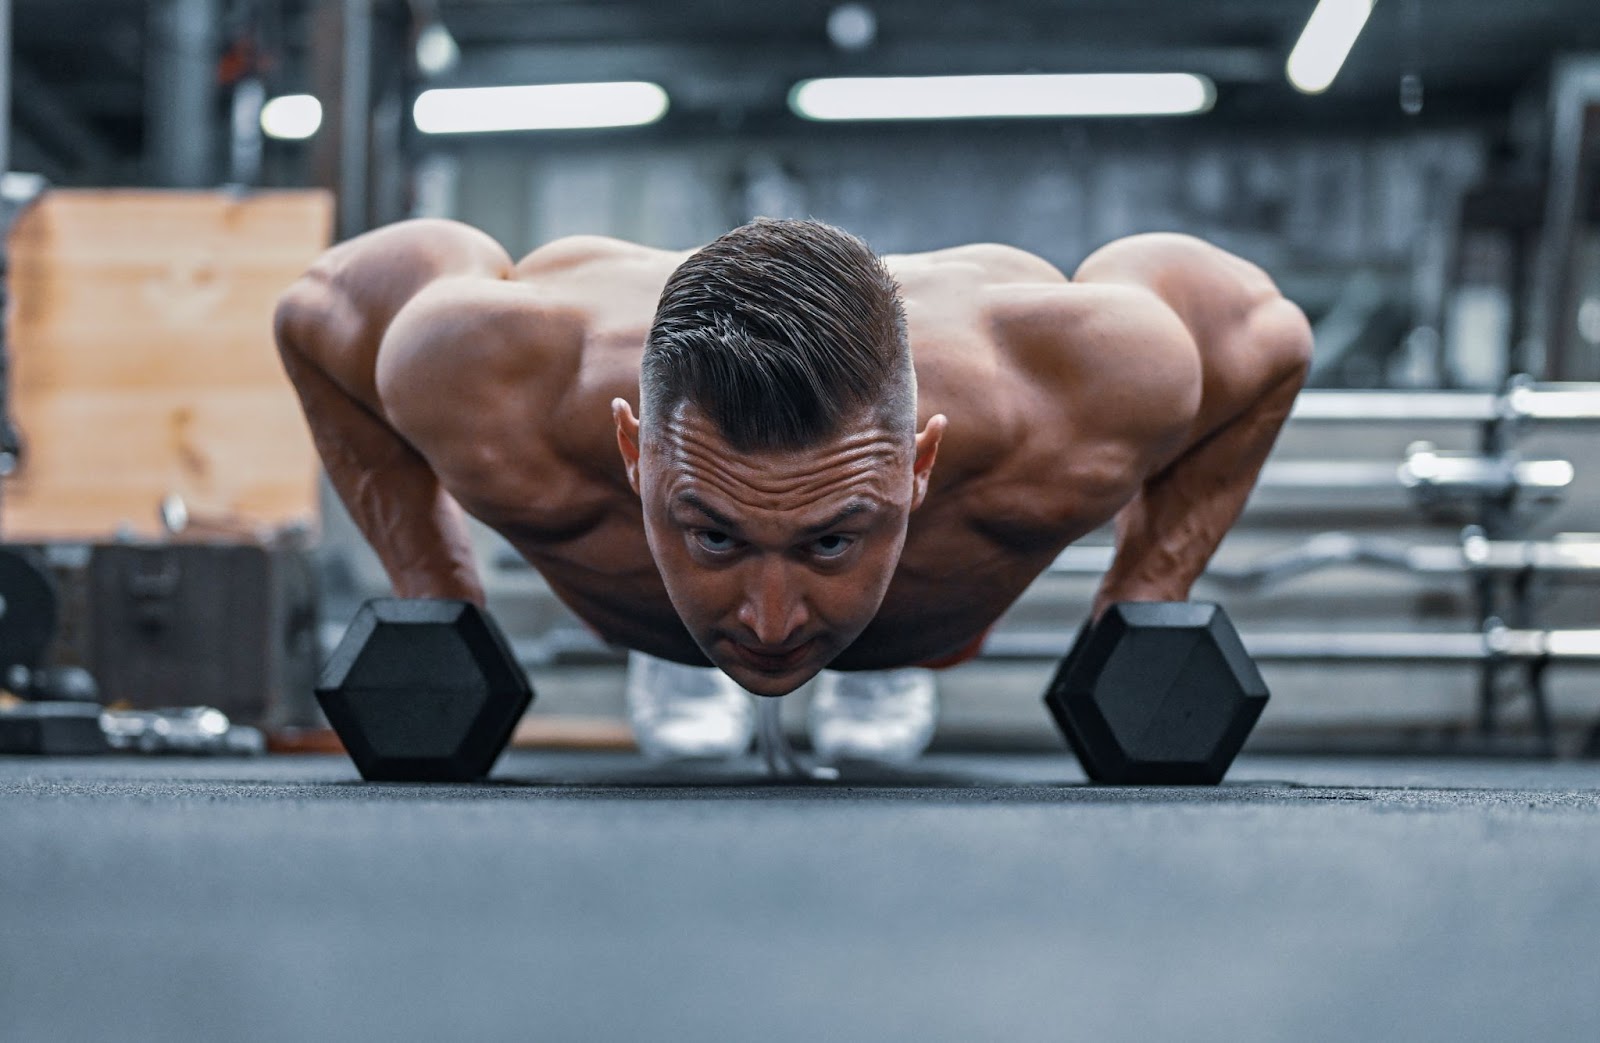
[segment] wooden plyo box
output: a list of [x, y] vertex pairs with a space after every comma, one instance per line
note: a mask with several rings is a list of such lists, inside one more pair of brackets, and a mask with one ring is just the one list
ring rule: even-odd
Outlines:
[[25, 446], [22, 467], [0, 487], [0, 532], [10, 541], [87, 540], [163, 534], [157, 508], [164, 497], [177, 493], [195, 516], [228, 518], [245, 528], [317, 523], [317, 459], [297, 399], [282, 370], [272, 339], [272, 312], [277, 297], [329, 243], [332, 199], [318, 191], [252, 193], [95, 190], [47, 192], [18, 218], [9, 238], [7, 342], [11, 356], [11, 410]]

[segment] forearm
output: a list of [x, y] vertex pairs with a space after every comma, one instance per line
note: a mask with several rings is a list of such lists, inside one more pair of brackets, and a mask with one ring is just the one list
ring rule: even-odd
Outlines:
[[453, 498], [441, 488], [428, 464], [408, 446], [377, 467], [353, 461], [341, 462], [318, 440], [331, 482], [350, 515], [379, 558], [397, 596], [465, 599], [483, 606], [485, 599], [463, 513]]
[[462, 510], [442, 488], [428, 463], [383, 421], [347, 395], [329, 377], [290, 346], [283, 346], [284, 365], [304, 405], [310, 431], [333, 487], [356, 524], [378, 556], [397, 596], [459, 598], [483, 604], [484, 596]]
[[1123, 601], [1183, 601], [1243, 509], [1302, 382], [1304, 370], [1296, 370], [1282, 378], [1238, 416], [1211, 433], [1145, 482], [1139, 493], [1115, 517], [1117, 548], [1111, 567], [1105, 575], [1094, 602], [1095, 617], [1112, 604]]
[[1145, 235], [1109, 243], [1085, 261], [1074, 277], [1077, 282], [1122, 284], [1146, 289], [1178, 318], [1200, 363], [1201, 396], [1186, 448], [1144, 480], [1140, 492], [1116, 516], [1117, 552], [1095, 600], [1096, 615], [1117, 600], [1184, 600], [1242, 510], [1305, 377], [1312, 348], [1310, 328], [1299, 309], [1283, 298], [1267, 274], [1251, 263], [1188, 236]]
[[390, 424], [376, 388], [376, 366], [380, 346], [401, 311], [424, 289], [444, 276], [501, 277], [512, 263], [503, 250], [483, 233], [452, 221], [418, 220], [389, 225], [334, 247], [281, 296], [274, 318], [274, 334], [285, 370], [300, 398], [310, 431], [334, 488], [382, 563], [396, 592], [402, 596], [463, 598], [482, 604], [483, 595], [461, 509], [443, 489], [428, 462]]

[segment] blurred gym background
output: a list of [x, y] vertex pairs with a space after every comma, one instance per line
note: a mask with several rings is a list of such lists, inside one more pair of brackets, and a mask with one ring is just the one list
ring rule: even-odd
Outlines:
[[[1195, 596], [1223, 600], [1258, 654], [1274, 696], [1251, 748], [1596, 753], [1600, 703], [1600, 462], [1600, 268], [1600, 11], [1591, 0], [1387, 0], [1317, 5], [1313, 0], [992, 0], [979, 4], [716, 0], [0, 0], [0, 114], [7, 273], [7, 477], [0, 484], [0, 527], [50, 571], [57, 624], [16, 655], [88, 668], [107, 701], [132, 707], [208, 704], [275, 735], [320, 724], [310, 690], [317, 663], [361, 600], [387, 589], [380, 569], [325, 486], [270, 340], [273, 296], [327, 244], [407, 216], [455, 217], [487, 230], [515, 256], [562, 234], [595, 233], [686, 249], [756, 215], [819, 217], [861, 234], [883, 253], [993, 240], [1031, 249], [1068, 271], [1100, 243], [1138, 231], [1173, 230], [1199, 235], [1264, 266], [1316, 325], [1312, 384], [1245, 516]], [[1110, 534], [1071, 551], [1013, 608], [982, 659], [940, 675], [944, 749], [1061, 748], [1039, 694], [1087, 608]], [[619, 654], [589, 640], [534, 575], [485, 530], [477, 542], [492, 606], [541, 693], [521, 742], [626, 744]], [[860, 86], [806, 93], [809, 80], [1025, 74], [1186, 74], [1173, 112], [1150, 114], [1148, 81], [1099, 81], [1094, 114], [859, 120], [828, 106], [870, 102]], [[543, 126], [462, 122], [454, 89], [569, 85], [504, 108]], [[994, 81], [960, 82], [957, 103], [981, 104]], [[7, 594], [6, 628], [26, 618], [27, 598]], [[570, 85], [632, 83], [605, 95]]]

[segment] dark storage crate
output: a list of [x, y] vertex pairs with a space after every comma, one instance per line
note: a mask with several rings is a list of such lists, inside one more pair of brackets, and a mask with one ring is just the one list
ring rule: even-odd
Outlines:
[[220, 709], [237, 723], [275, 725], [312, 723], [317, 718], [311, 694], [319, 667], [317, 586], [313, 560], [304, 546], [244, 543], [115, 543], [88, 545], [48, 545], [43, 548], [62, 589], [62, 620], [53, 662], [83, 665], [96, 675], [104, 701], [140, 708], [207, 705]]

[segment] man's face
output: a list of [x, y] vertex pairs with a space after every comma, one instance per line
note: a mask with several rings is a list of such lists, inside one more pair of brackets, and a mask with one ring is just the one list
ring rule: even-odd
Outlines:
[[877, 613], [904, 545], [909, 514], [922, 500], [944, 420], [940, 416], [911, 446], [866, 422], [827, 443], [799, 451], [737, 453], [719, 436], [714, 424], [692, 406], [682, 405], [639, 447], [637, 422], [626, 403], [615, 403], [619, 440], [632, 483], [641, 496], [647, 539], [672, 603], [700, 649], [743, 688], [760, 695], [785, 695], [806, 682], [854, 641]]

